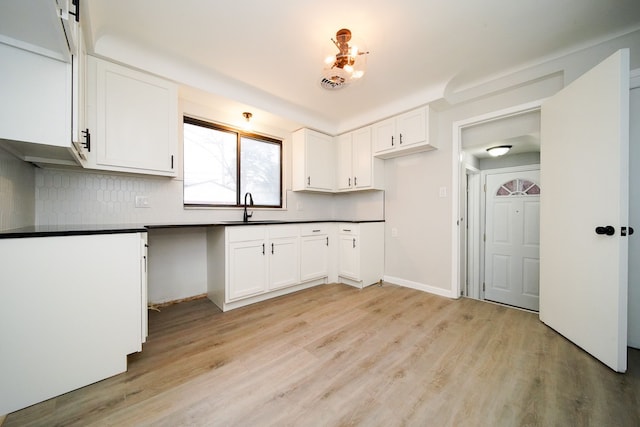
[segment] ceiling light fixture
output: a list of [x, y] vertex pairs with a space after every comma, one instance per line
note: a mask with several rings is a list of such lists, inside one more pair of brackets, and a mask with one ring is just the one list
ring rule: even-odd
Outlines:
[[252, 113], [248, 112], [243, 112], [242, 115], [245, 118], [246, 122], [244, 125], [244, 127], [246, 130], [250, 130], [252, 126], [250, 120], [252, 116]]
[[325, 59], [321, 81], [320, 83], [323, 88], [330, 90], [337, 90], [361, 79], [365, 72], [366, 66], [366, 55], [370, 53], [364, 50], [362, 44], [349, 43], [352, 39], [352, 32], [348, 29], [341, 29], [336, 34], [336, 39], [331, 39], [334, 44], [338, 49], [338, 53], [329, 55]]
[[509, 152], [512, 147], [512, 145], [499, 145], [501, 146], [497, 146], [491, 147], [485, 150], [493, 157], [496, 157], [504, 155], [508, 152]]

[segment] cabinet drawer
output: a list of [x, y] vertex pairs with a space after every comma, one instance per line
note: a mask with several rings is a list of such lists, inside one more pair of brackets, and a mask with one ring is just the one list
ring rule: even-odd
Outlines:
[[298, 227], [295, 225], [268, 225], [267, 229], [270, 239], [279, 238], [298, 237]]
[[300, 236], [327, 235], [329, 230], [327, 224], [323, 223], [314, 223], [312, 224], [304, 224], [300, 226]]
[[228, 242], [237, 242], [257, 240], [265, 240], [265, 226], [237, 226], [235, 227], [229, 227], [226, 229]]
[[360, 230], [360, 228], [359, 224], [350, 224], [346, 223], [344, 224], [340, 224], [339, 229], [339, 233], [341, 234], [354, 235], [358, 235]]

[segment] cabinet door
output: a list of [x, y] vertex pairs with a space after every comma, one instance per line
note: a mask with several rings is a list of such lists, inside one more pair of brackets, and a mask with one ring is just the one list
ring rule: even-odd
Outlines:
[[354, 132], [352, 144], [353, 144], [352, 157], [354, 188], [358, 189], [369, 188], [373, 185], [372, 178], [372, 155], [371, 128], [368, 127]]
[[337, 171], [337, 190], [349, 190], [353, 188], [352, 157], [352, 132], [344, 135], [339, 136], [336, 141], [337, 145], [336, 149], [337, 153], [337, 162], [338, 166]]
[[332, 191], [334, 187], [334, 171], [332, 166], [335, 160], [333, 144], [333, 140], [330, 136], [311, 131], [307, 132], [306, 149], [306, 159], [305, 157], [307, 176], [307, 187], [310, 189], [315, 189], [327, 191]]
[[394, 149], [397, 143], [395, 139], [395, 119], [391, 118], [372, 125], [372, 129], [373, 135], [372, 135], [375, 153], [380, 153]]
[[355, 280], [360, 280], [360, 250], [358, 244], [358, 239], [356, 235], [352, 234], [339, 234], [339, 276], [341, 276]]
[[2, 62], [0, 69], [0, 91], [2, 98], [0, 105], [0, 138], [10, 140], [64, 147], [71, 145], [71, 112], [70, 108], [71, 98], [71, 65], [60, 61], [0, 43], [0, 55]]
[[172, 176], [175, 175], [175, 167], [178, 142], [177, 131], [178, 116], [177, 105], [177, 90], [174, 84], [156, 77], [101, 60], [92, 59], [96, 63], [96, 133], [97, 156], [95, 160], [97, 168]]
[[298, 245], [298, 237], [292, 237], [273, 239], [269, 242], [269, 290], [274, 290], [294, 285], [299, 282], [298, 257], [299, 252]]
[[229, 243], [228, 252], [228, 269], [229, 273], [227, 295], [227, 302], [265, 292], [267, 288], [267, 266], [266, 245], [265, 240], [259, 240], [235, 242]]
[[398, 138], [398, 149], [414, 144], [417, 144], [426, 141], [426, 108], [420, 108], [415, 110], [405, 113], [397, 117], [396, 122]]
[[327, 234], [319, 235], [305, 236], [301, 238], [301, 246], [300, 279], [302, 282], [326, 277], [328, 276], [329, 254], [329, 238]]

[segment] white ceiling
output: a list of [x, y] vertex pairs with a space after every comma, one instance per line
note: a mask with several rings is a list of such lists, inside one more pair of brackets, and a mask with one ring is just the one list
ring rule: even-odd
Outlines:
[[[236, 108], [252, 108], [282, 117], [289, 126], [304, 125], [331, 133], [353, 127], [441, 98], [446, 91], [472, 86], [505, 73], [521, 69], [640, 28], [640, 0], [356, 0], [352, 1], [256, 0], [218, 1], [196, 0], [87, 0], [83, 7], [89, 26], [90, 51], [181, 81], [216, 94], [219, 108], [221, 99], [233, 99]], [[319, 86], [323, 57], [333, 49], [331, 39], [339, 28], [350, 28], [356, 38], [363, 39], [369, 52], [367, 73], [361, 82], [338, 91], [326, 91]]]

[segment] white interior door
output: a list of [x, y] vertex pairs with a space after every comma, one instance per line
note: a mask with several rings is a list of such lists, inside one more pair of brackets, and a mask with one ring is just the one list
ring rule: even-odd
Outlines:
[[539, 307], [539, 205], [540, 201], [539, 170], [500, 173], [491, 173], [486, 175], [485, 272], [485, 288], [484, 299], [537, 311]]
[[[540, 319], [548, 325], [618, 372], [626, 372], [627, 352], [627, 238], [622, 236], [622, 227], [628, 227], [628, 148], [629, 126], [629, 50], [623, 48], [543, 103], [541, 125], [541, 186], [544, 190], [541, 195], [540, 276]], [[596, 234], [595, 228], [613, 226], [614, 235]]]

